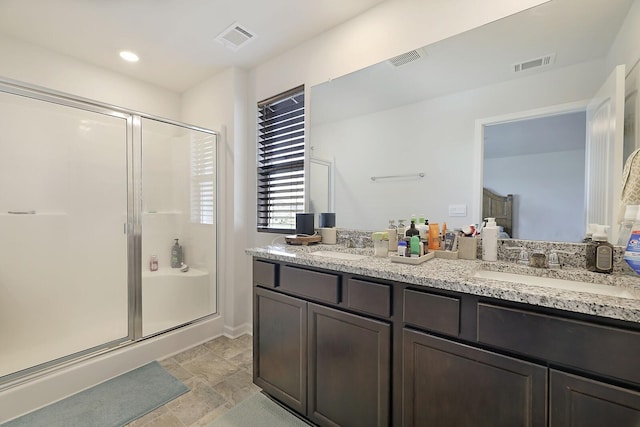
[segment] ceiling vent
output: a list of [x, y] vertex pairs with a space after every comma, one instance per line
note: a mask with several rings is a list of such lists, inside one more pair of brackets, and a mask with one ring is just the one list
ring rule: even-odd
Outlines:
[[544, 55], [544, 56], [532, 59], [518, 63], [512, 65], [512, 70], [516, 73], [542, 67], [546, 67], [551, 65], [555, 63], [556, 54], [554, 53], [552, 54]]
[[426, 56], [426, 52], [421, 48], [419, 49], [413, 50], [397, 56], [392, 58], [387, 61], [395, 67], [399, 67], [418, 60]]
[[237, 23], [235, 23], [220, 33], [215, 39], [217, 41], [232, 51], [236, 51], [252, 41], [256, 36], [249, 30]]

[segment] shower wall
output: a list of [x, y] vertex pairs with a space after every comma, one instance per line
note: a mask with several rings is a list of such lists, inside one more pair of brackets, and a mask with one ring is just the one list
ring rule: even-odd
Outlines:
[[[215, 272], [216, 248], [216, 232], [214, 224], [215, 172], [216, 159], [214, 135], [197, 130], [178, 127], [152, 119], [143, 119], [141, 124], [142, 130], [142, 195], [142, 295], [143, 335], [146, 336], [216, 312]], [[171, 267], [171, 248], [176, 237], [182, 247], [184, 260], [189, 269], [186, 273]], [[154, 271], [149, 267], [152, 255], [158, 259], [158, 270]]]

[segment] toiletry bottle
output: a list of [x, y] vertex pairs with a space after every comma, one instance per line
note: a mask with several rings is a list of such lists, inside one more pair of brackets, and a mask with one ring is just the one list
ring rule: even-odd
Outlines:
[[419, 243], [420, 245], [420, 240], [417, 234], [416, 234], [411, 237], [410, 242], [410, 247], [411, 257], [416, 257], [416, 258], [420, 256], [420, 248]]
[[635, 276], [640, 275], [640, 211], [639, 211], [635, 220], [625, 249], [624, 258], [625, 262], [622, 269], [624, 274]]
[[405, 236], [406, 227], [404, 223], [405, 220], [403, 219], [399, 219], [398, 222], [397, 232], [398, 234], [398, 239], [399, 241], [403, 239]]
[[394, 220], [389, 220], [389, 226], [387, 230], [386, 229], [388, 236], [388, 245], [389, 243], [388, 250], [391, 251], [391, 252], [397, 250], [398, 240], [398, 231]]
[[398, 242], [398, 246], [397, 251], [398, 251], [397, 255], [400, 256], [405, 256], [407, 246], [405, 241], [402, 240]]
[[482, 243], [482, 259], [486, 261], [497, 261], [497, 248], [498, 228], [494, 218], [486, 218], [487, 222], [483, 229], [481, 233]]
[[597, 225], [592, 237], [593, 240], [587, 244], [587, 253], [586, 266], [588, 270], [601, 273], [611, 273], [613, 269], [613, 245], [607, 241], [607, 237], [606, 230], [609, 226]]
[[418, 221], [416, 224], [416, 229], [418, 229], [419, 233], [419, 238], [422, 240], [426, 240], [428, 237], [428, 225], [427, 225], [423, 214], [418, 217]]
[[429, 225], [429, 230], [428, 249], [433, 250], [439, 250], [440, 248], [439, 225], [438, 223], [432, 223], [430, 224]]
[[174, 244], [171, 249], [171, 268], [178, 268], [181, 266], [182, 260], [182, 249], [178, 242], [179, 240], [177, 237]]
[[159, 266], [158, 263], [158, 259], [156, 255], [152, 255], [150, 258], [150, 260], [149, 267], [150, 271], [157, 271]]
[[627, 246], [630, 237], [634, 222], [636, 219], [640, 205], [626, 205], [624, 217], [620, 227], [618, 238], [617, 245], [623, 246]]
[[410, 228], [406, 230], [405, 235], [407, 237], [419, 236], [419, 231], [416, 227], [415, 220], [412, 219], [410, 224]]

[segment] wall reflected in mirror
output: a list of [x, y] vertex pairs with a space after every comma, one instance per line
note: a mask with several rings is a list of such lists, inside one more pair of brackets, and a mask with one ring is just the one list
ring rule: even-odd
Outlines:
[[[432, 222], [447, 222], [448, 227], [459, 227], [480, 221], [482, 177], [476, 178], [478, 165], [484, 157], [473, 152], [477, 120], [571, 103], [588, 103], [616, 65], [638, 58], [640, 39], [621, 29], [640, 26], [640, 0], [617, 0], [613, 2], [594, 0], [553, 0], [542, 5], [420, 49], [417, 60], [400, 66], [386, 61], [311, 88], [309, 142], [318, 158], [334, 158], [334, 177], [333, 196], [338, 227], [371, 230], [385, 229], [389, 219], [408, 219], [411, 214], [423, 214]], [[564, 187], [568, 178], [558, 171], [553, 178], [559, 193], [548, 204], [544, 195], [520, 196], [514, 221], [514, 237], [538, 240], [580, 241], [584, 232], [584, 214], [579, 212], [578, 205], [584, 206], [584, 188]], [[569, 181], [576, 183], [581, 155], [584, 169], [584, 150], [576, 149], [557, 151], [553, 162], [569, 164], [575, 173]], [[371, 181], [370, 176], [402, 175], [425, 171], [425, 178], [420, 180]], [[550, 178], [539, 167], [539, 172], [518, 170], [530, 189], [537, 180]], [[565, 206], [573, 215], [546, 219], [552, 208]], [[449, 206], [466, 205], [467, 216], [449, 216]], [[489, 164], [493, 176], [500, 170], [514, 169], [516, 164], [493, 167]], [[551, 236], [540, 234], [541, 227], [561, 231]], [[531, 212], [527, 212], [530, 199], [541, 203]], [[580, 215], [581, 230], [570, 230]], [[519, 188], [503, 190], [518, 197]], [[313, 186], [314, 171], [308, 176]], [[501, 162], [495, 156], [488, 163]], [[514, 140], [514, 146], [526, 145]]]

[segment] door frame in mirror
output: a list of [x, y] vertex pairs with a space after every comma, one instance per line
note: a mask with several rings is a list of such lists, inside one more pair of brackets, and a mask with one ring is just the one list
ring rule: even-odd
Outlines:
[[573, 102], [554, 105], [495, 116], [476, 119], [475, 126], [473, 150], [474, 157], [474, 183], [473, 196], [472, 217], [475, 223], [479, 224], [483, 223], [482, 212], [483, 174], [485, 128], [487, 126], [507, 123], [516, 121], [540, 118], [583, 111], [586, 110], [589, 100], [582, 100]]

